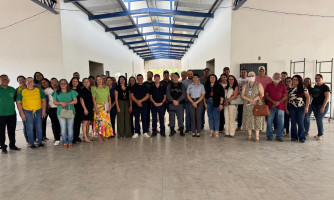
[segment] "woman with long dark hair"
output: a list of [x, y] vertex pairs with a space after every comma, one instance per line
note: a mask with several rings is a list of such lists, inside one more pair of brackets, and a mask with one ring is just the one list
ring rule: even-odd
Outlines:
[[132, 105], [131, 107], [132, 102], [129, 97], [130, 89], [131, 88], [127, 86], [126, 79], [124, 76], [120, 76], [118, 80], [118, 84], [115, 90], [115, 98], [117, 113], [117, 135], [120, 139], [121, 137], [125, 137], [129, 138], [132, 137], [130, 119], [129, 111], [130, 112], [132, 113]]
[[91, 142], [91, 139], [89, 137], [89, 128], [93, 123], [94, 116], [93, 107], [94, 109], [93, 99], [90, 86], [90, 82], [88, 78], [84, 78], [82, 82], [84, 87], [82, 88], [80, 96], [80, 101], [83, 108], [82, 125], [82, 129], [84, 137], [84, 142], [89, 143]]
[[236, 130], [235, 123], [238, 105], [233, 104], [233, 100], [237, 98], [239, 90], [238, 84], [236, 78], [232, 75], [231, 74], [228, 78], [228, 83], [226, 87], [225, 88], [225, 94], [224, 109], [225, 127], [226, 125], [225, 132], [225, 136], [228, 137], [234, 137], [235, 131]]
[[115, 99], [115, 90], [117, 85], [116, 81], [114, 77], [107, 77], [106, 79], [106, 83], [109, 88], [110, 92], [111, 104], [111, 108], [110, 112], [111, 122], [114, 133], [116, 133], [115, 125], [116, 113], [117, 113]]
[[46, 138], [47, 119], [49, 115], [49, 111], [50, 107], [49, 102], [49, 96], [52, 96], [53, 91], [51, 87], [51, 83], [47, 78], [43, 78], [41, 82], [41, 88], [44, 93], [45, 93], [46, 97], [47, 104], [46, 111], [46, 117], [44, 118], [42, 118], [42, 130], [43, 140], [48, 140], [47, 136]]
[[77, 100], [78, 98], [77, 104], [74, 105], [75, 109], [75, 113], [74, 123], [73, 128], [74, 126], [73, 135], [73, 144], [77, 143], [76, 142], [80, 143], [82, 141], [79, 136], [80, 135], [81, 123], [82, 123], [83, 109], [80, 100], [81, 91], [82, 91], [80, 86], [79, 85], [80, 83], [79, 78], [75, 77], [73, 77], [70, 82], [69, 85], [70, 88], [78, 93], [78, 95]]
[[[62, 137], [64, 148], [70, 148], [72, 147], [73, 135], [73, 127], [74, 121], [75, 109], [74, 105], [77, 103], [77, 99], [78, 93], [75, 91], [70, 89], [68, 83], [66, 79], [62, 79], [59, 81], [59, 85], [57, 91], [53, 92], [54, 104], [57, 105], [57, 111], [58, 119], [60, 124]], [[69, 116], [61, 114], [61, 109], [70, 110], [73, 112], [73, 116]]]
[[[220, 123], [219, 132], [222, 133], [224, 129], [225, 125], [225, 120], [224, 111], [223, 111], [221, 112], [220, 113]], [[224, 90], [225, 88], [228, 84], [228, 75], [224, 73], [220, 75], [220, 80], [221, 80], [220, 84], [223, 86]]]
[[[132, 75], [129, 79], [128, 87], [130, 88], [130, 91], [134, 85], [137, 84], [136, 78], [133, 76]], [[134, 133], [134, 115], [131, 111], [130, 116], [131, 132], [133, 135]], [[131, 103], [130, 107], [132, 111], [132, 103]], [[132, 102], [132, 100], [130, 101]]]
[[60, 144], [60, 135], [61, 133], [60, 126], [57, 114], [57, 107], [53, 102], [53, 95], [52, 97], [53, 92], [57, 91], [58, 86], [59, 84], [57, 79], [55, 78], [51, 78], [51, 90], [49, 89], [45, 91], [48, 96], [49, 100], [48, 99], [49, 111], [49, 116], [51, 120], [53, 135], [54, 133], [54, 145], [57, 146]]
[[308, 113], [310, 99], [308, 91], [304, 86], [302, 77], [299, 75], [294, 75], [292, 79], [292, 87], [293, 89], [289, 92], [287, 102], [286, 113], [290, 115], [291, 119], [291, 141], [299, 141], [303, 144], [306, 140], [304, 129], [304, 122], [305, 114]]
[[216, 75], [212, 74], [210, 74], [206, 82], [205, 88], [205, 92], [206, 91], [204, 104], [208, 114], [210, 131], [210, 136], [212, 137], [214, 133], [217, 138], [219, 137], [220, 116], [220, 112], [223, 110], [223, 106], [224, 98], [225, 94], [224, 89], [220, 83], [219, 85]]
[[323, 127], [323, 120], [329, 109], [329, 105], [330, 91], [329, 87], [323, 82], [323, 77], [321, 74], [317, 74], [315, 77], [316, 84], [313, 89], [312, 96], [313, 94], [313, 99], [311, 107], [312, 107], [313, 112], [316, 119], [318, 131], [318, 133], [315, 137], [317, 141], [322, 140], [324, 130]]
[[40, 72], [35, 72], [34, 75], [33, 79], [34, 77], [34, 87], [36, 87], [40, 89], [41, 89], [41, 85], [42, 87], [41, 82], [44, 78], [44, 75]]
[[96, 86], [91, 87], [91, 89], [93, 100], [95, 110], [94, 117], [94, 125], [93, 136], [98, 135], [99, 139], [100, 142], [105, 141], [107, 141], [107, 138], [114, 135], [110, 119], [110, 114], [109, 114], [111, 107], [111, 103], [109, 87], [104, 85], [102, 76], [98, 75], [96, 78]]
[[[290, 130], [290, 115], [288, 114], [287, 113], [285, 109], [284, 120], [284, 126], [285, 130], [284, 137], [291, 137], [289, 136]], [[285, 80], [285, 83], [287, 90], [288, 95], [293, 89], [292, 84], [292, 79], [291, 77], [287, 77]], [[287, 101], [284, 103], [287, 104]], [[287, 108], [287, 105], [284, 106]]]

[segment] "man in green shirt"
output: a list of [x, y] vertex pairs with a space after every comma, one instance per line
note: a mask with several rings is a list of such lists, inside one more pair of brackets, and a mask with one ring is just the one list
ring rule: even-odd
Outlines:
[[5, 145], [5, 141], [6, 139], [5, 134], [6, 128], [7, 126], [7, 130], [9, 139], [9, 146], [11, 150], [20, 150], [20, 148], [16, 147], [15, 142], [16, 142], [15, 138], [16, 120], [16, 114], [15, 107], [14, 103], [16, 99], [16, 90], [12, 87], [8, 86], [10, 80], [7, 75], [4, 74], [0, 76], [0, 147], [2, 150], [2, 154], [6, 154], [7, 152], [7, 145]]

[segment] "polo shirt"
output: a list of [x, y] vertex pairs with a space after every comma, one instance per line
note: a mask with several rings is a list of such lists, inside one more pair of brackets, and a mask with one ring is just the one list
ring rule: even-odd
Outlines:
[[258, 76], [256, 76], [256, 80], [255, 81], [262, 84], [264, 90], [266, 89], [267, 85], [271, 84], [272, 82], [272, 78], [271, 78], [267, 76], [263, 77], [265, 78], [261, 78]]
[[16, 114], [15, 107], [14, 103], [16, 98], [16, 90], [12, 87], [8, 86], [6, 89], [4, 88], [0, 85], [0, 116], [9, 116], [14, 115]]
[[196, 85], [192, 83], [192, 84], [189, 85], [187, 89], [187, 93], [189, 94], [192, 99], [199, 98], [204, 94], [205, 94], [205, 90], [203, 85], [202, 84], [198, 84]]
[[193, 81], [188, 79], [185, 80], [181, 82], [184, 84], [186, 91], [188, 87], [188, 86], [193, 83]]
[[35, 87], [35, 88], [31, 90], [26, 88], [24, 89], [18, 94], [17, 99], [18, 101], [22, 101], [22, 107], [24, 110], [31, 111], [34, 113], [38, 110], [42, 109], [42, 99], [46, 99], [45, 93], [40, 89]]
[[164, 97], [166, 94], [166, 88], [160, 84], [158, 88], [154, 84], [150, 89], [150, 94], [155, 102], [157, 103], [161, 103], [163, 101]]
[[[136, 84], [131, 88], [130, 94], [131, 92], [137, 100], [143, 99], [148, 93], [149, 95], [149, 91], [147, 86], [143, 84], [142, 85]], [[146, 107], [147, 106], [147, 102], [145, 101], [143, 102], [142, 103], [143, 107]], [[138, 107], [136, 103], [134, 103], [134, 107]]]
[[[280, 100], [283, 96], [287, 94], [287, 90], [285, 85], [281, 83], [280, 83], [275, 87], [273, 82], [267, 86], [265, 92], [272, 100], [276, 101]], [[274, 107], [280, 109], [284, 111], [285, 109], [285, 104], [283, 100], [277, 107]], [[269, 110], [273, 108], [273, 105], [271, 101], [268, 101]]]

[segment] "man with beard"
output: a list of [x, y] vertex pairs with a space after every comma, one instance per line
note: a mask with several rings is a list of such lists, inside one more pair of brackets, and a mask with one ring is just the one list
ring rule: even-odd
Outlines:
[[[151, 122], [150, 116], [152, 104], [149, 98], [147, 101], [147, 110], [146, 121], [146, 125], [147, 129], [146, 132], [149, 132], [150, 124], [150, 120]], [[150, 90], [150, 89], [154, 84], [153, 77], [153, 73], [152, 71], [148, 71], [147, 74], [147, 81], [144, 82], [144, 84], [148, 89], [149, 92]]]

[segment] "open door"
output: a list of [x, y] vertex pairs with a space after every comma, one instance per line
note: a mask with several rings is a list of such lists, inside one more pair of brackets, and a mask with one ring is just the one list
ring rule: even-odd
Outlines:
[[104, 67], [102, 63], [95, 62], [93, 61], [89, 61], [89, 69], [90, 75], [97, 77], [95, 76], [99, 75], [104, 75]]

